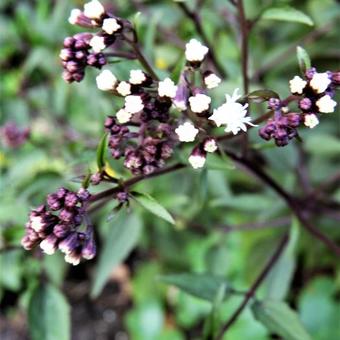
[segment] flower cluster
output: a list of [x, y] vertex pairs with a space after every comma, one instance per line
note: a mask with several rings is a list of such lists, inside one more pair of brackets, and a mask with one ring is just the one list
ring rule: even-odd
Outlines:
[[13, 122], [7, 122], [6, 124], [1, 127], [0, 128], [0, 136], [3, 143], [5, 145], [11, 148], [15, 148], [19, 147], [26, 142], [30, 135], [30, 129], [28, 128], [21, 129]]
[[337, 103], [332, 99], [335, 93], [335, 89], [340, 85], [340, 76], [338, 71], [334, 73], [330, 72], [318, 73], [314, 67], [305, 71], [305, 80], [298, 75], [289, 81], [289, 85], [291, 93], [296, 96], [300, 112], [289, 112], [284, 102], [272, 97], [269, 101], [269, 108], [274, 111], [274, 118], [270, 118], [265, 126], [259, 130], [259, 135], [266, 140], [274, 139], [277, 146], [284, 146], [288, 144], [290, 140], [298, 135], [297, 129], [301, 123], [310, 128], [313, 128], [319, 124], [319, 116], [325, 113], [329, 113], [334, 112]]
[[88, 259], [92, 259], [96, 253], [96, 247], [93, 235], [92, 227], [88, 225], [85, 231], [79, 231], [83, 222], [85, 213], [85, 208], [90, 198], [90, 194], [87, 190], [82, 188], [76, 193], [60, 187], [55, 193], [48, 195], [46, 205], [42, 205], [30, 212], [29, 221], [26, 225], [26, 233], [21, 242], [22, 246], [28, 251], [38, 245], [47, 254], [53, 254], [58, 249], [65, 254], [65, 261], [74, 265], [79, 264], [81, 258]]

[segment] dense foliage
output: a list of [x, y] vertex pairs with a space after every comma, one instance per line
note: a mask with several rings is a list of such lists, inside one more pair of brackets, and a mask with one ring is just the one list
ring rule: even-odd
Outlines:
[[[338, 265], [340, 232], [338, 227], [340, 202], [339, 174], [340, 132], [336, 88], [339, 84], [338, 46], [340, 8], [336, 1], [265, 1], [217, 0], [103, 1], [106, 10], [93, 20], [74, 10], [69, 21], [83, 26], [70, 25], [67, 19], [73, 7], [83, 8], [84, 3], [77, 1], [19, 1], [3, 0], [0, 5], [0, 63], [1, 67], [0, 128], [1, 143], [0, 158], [0, 337], [6, 339], [175, 339], [336, 339], [340, 337], [338, 318], [340, 311]], [[174, 108], [182, 98], [190, 109], [188, 114]], [[237, 112], [234, 120], [224, 112]], [[86, 32], [99, 33], [94, 40]]]

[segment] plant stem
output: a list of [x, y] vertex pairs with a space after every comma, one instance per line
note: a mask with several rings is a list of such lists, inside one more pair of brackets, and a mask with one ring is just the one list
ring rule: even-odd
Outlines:
[[222, 339], [224, 334], [232, 325], [238, 318], [250, 300], [255, 294], [257, 290], [261, 284], [270, 272], [283, 252], [288, 242], [289, 237], [287, 232], [282, 238], [277, 247], [275, 251], [264, 268], [251, 287], [245, 295], [244, 299], [240, 305], [230, 318], [222, 327], [216, 338], [217, 340]]
[[239, 20], [241, 31], [241, 54], [242, 68], [243, 86], [243, 90], [244, 94], [248, 94], [249, 90], [248, 66], [249, 60], [248, 62], [249, 56], [249, 43], [248, 39], [249, 31], [248, 23], [245, 14], [243, 0], [238, 0], [237, 3], [237, 7], [239, 15]]

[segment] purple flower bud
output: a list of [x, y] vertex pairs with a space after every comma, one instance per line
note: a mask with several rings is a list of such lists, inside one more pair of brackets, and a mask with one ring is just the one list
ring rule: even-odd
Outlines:
[[43, 251], [45, 253], [49, 255], [50, 255], [54, 254], [57, 249], [58, 245], [58, 239], [54, 234], [50, 234], [40, 243], [40, 247]]
[[59, 199], [57, 194], [53, 193], [54, 194], [49, 194], [47, 197], [47, 202], [48, 206], [51, 210], [56, 211], [62, 208], [62, 203], [60, 197]]
[[72, 73], [77, 72], [79, 68], [78, 63], [74, 61], [68, 61], [66, 64], [66, 70]]
[[58, 189], [56, 193], [57, 197], [60, 199], [64, 199], [66, 195], [69, 191], [70, 190], [65, 189], [67, 188], [62, 187]]
[[94, 232], [91, 232], [87, 234], [82, 248], [81, 254], [83, 258], [89, 260], [94, 258], [96, 254], [96, 244], [94, 240], [93, 233]]
[[127, 192], [123, 191], [122, 192], [118, 192], [116, 195], [117, 200], [121, 203], [123, 203], [128, 202], [129, 198], [129, 194]]
[[277, 98], [270, 98], [268, 102], [268, 108], [275, 111], [280, 109], [282, 105], [281, 100]]
[[80, 188], [77, 193], [77, 195], [79, 199], [79, 200], [83, 202], [88, 200], [91, 196], [90, 192], [86, 189], [84, 188]]
[[58, 224], [54, 226], [53, 231], [54, 235], [58, 238], [62, 239], [66, 237], [70, 232], [70, 227], [67, 225], [62, 224]]
[[78, 71], [80, 72], [73, 73], [72, 76], [74, 81], [79, 82], [82, 80], [83, 80], [85, 74], [84, 71]]
[[62, 74], [62, 78], [65, 79], [63, 80], [69, 83], [72, 83], [74, 81], [73, 76], [69, 71], [64, 70]]
[[307, 79], [311, 80], [316, 72], [316, 69], [313, 67], [311, 68], [307, 70], [306, 69], [305, 75]]
[[66, 238], [60, 242], [58, 246], [61, 252], [66, 253], [64, 254], [69, 254], [73, 251], [78, 247], [80, 243], [79, 242], [78, 233], [76, 232], [71, 232]]
[[65, 48], [68, 48], [73, 47], [74, 43], [75, 43], [75, 39], [72, 37], [66, 37], [64, 40], [63, 44]]
[[332, 83], [336, 86], [339, 86], [340, 84], [340, 71], [336, 72], [333, 72], [331, 76]]
[[102, 178], [102, 177], [101, 173], [97, 172], [98, 173], [93, 174], [90, 179], [91, 183], [91, 184], [96, 185], [97, 185], [101, 182]]
[[63, 211], [62, 209], [59, 215], [60, 219], [64, 222], [71, 222], [74, 216], [74, 215], [73, 211], [67, 209], [63, 209]]
[[301, 110], [306, 111], [310, 110], [310, 109], [312, 106], [312, 101], [308, 98], [307, 97], [302, 99], [299, 102], [299, 106]]
[[31, 250], [36, 246], [37, 246], [40, 241], [40, 238], [35, 239], [31, 239], [28, 235], [26, 235], [22, 238], [21, 243], [22, 247], [26, 250]]
[[78, 202], [78, 198], [76, 194], [74, 192], [70, 192], [66, 194], [65, 199], [65, 206], [69, 208], [72, 208], [76, 206]]

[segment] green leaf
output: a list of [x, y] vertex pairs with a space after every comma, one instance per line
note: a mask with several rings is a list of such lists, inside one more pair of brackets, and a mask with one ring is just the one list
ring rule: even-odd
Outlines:
[[50, 284], [45, 285], [41, 284], [36, 287], [30, 299], [28, 310], [28, 319], [30, 332], [32, 340], [66, 340], [70, 339], [70, 309], [67, 301], [62, 293], [56, 288]]
[[105, 156], [107, 147], [107, 138], [108, 134], [106, 132], [102, 137], [98, 145], [97, 150], [97, 166], [99, 171], [103, 170], [105, 166], [106, 162]]
[[176, 224], [173, 218], [167, 210], [154, 199], [154, 198], [147, 194], [134, 192], [133, 196], [136, 202], [137, 202], [146, 209], [155, 215], [159, 217], [172, 224]]
[[272, 20], [295, 22], [305, 24], [311, 26], [315, 25], [314, 24], [311, 18], [304, 13], [294, 8], [287, 6], [286, 7], [270, 8], [264, 11], [261, 16], [261, 19]]
[[296, 246], [298, 242], [299, 236], [299, 224], [298, 220], [294, 218], [290, 230], [289, 237], [289, 241], [283, 253], [271, 271], [267, 279], [267, 286], [268, 288], [266, 298], [273, 300], [283, 300], [287, 294], [292, 280], [296, 265], [295, 252]]
[[286, 303], [277, 301], [266, 300], [261, 302], [255, 302], [252, 306], [252, 310], [254, 317], [266, 327], [270, 332], [278, 335], [286, 340], [311, 340], [311, 338], [304, 328], [297, 315], [295, 311], [290, 308]]
[[140, 221], [135, 214], [127, 215], [126, 210], [121, 210], [118, 214], [117, 219], [114, 220], [114, 224], [111, 228], [105, 240], [102, 251], [99, 256], [99, 262], [94, 277], [94, 281], [92, 286], [91, 295], [94, 298], [98, 296], [101, 292], [112, 271], [116, 268], [115, 267], [125, 259], [136, 244], [138, 240], [142, 226]]
[[297, 46], [297, 56], [298, 62], [301, 72], [302, 73], [304, 74], [307, 69], [311, 68], [311, 61], [309, 56], [305, 49], [299, 46]]
[[163, 275], [158, 277], [161, 281], [167, 284], [173, 285], [184, 291], [189, 294], [199, 298], [213, 302], [215, 301], [222, 286], [224, 286], [224, 296], [229, 285], [225, 279], [221, 277], [211, 275], [211, 274], [182, 273], [180, 274]]
[[275, 92], [271, 90], [266, 89], [262, 89], [260, 90], [256, 90], [248, 94], [248, 96], [247, 96], [250, 101], [262, 103], [261, 102], [267, 101], [271, 98], [279, 98], [279, 95]]

